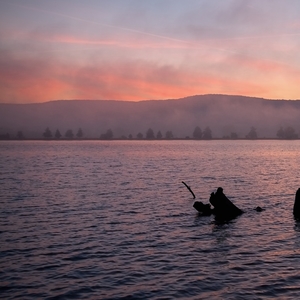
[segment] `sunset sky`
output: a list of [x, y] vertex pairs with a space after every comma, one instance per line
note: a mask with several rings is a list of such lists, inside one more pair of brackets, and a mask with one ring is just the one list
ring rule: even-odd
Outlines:
[[97, 99], [126, 100], [167, 99], [199, 94], [229, 94], [261, 97], [269, 99], [300, 99], [300, 0], [294, 0], [145, 0], [0, 0], [0, 103], [23, 103], [42, 102], [61, 99]]

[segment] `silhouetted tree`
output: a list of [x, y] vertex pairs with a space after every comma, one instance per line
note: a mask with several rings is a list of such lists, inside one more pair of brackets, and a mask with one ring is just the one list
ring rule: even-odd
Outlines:
[[56, 139], [60, 139], [61, 135], [62, 136], [59, 130], [57, 129], [55, 133], [55, 137]]
[[205, 140], [209, 139], [212, 139], [212, 132], [210, 128], [208, 127], [206, 127], [203, 132], [203, 139], [207, 139]]
[[143, 139], [143, 134], [139, 132], [137, 135], [137, 139]]
[[289, 126], [288, 127], [284, 129], [281, 126], [277, 133], [277, 137], [281, 139], [297, 139], [298, 137], [298, 133], [297, 135], [293, 127]]
[[113, 133], [111, 129], [108, 129], [106, 133], [105, 134], [101, 134], [100, 139], [107, 140], [109, 140], [113, 138]]
[[285, 134], [284, 133], [283, 127], [279, 127], [281, 128], [277, 131], [277, 134], [276, 134], [279, 139], [284, 139]]
[[174, 138], [173, 135], [172, 131], [167, 131], [166, 133], [166, 137], [165, 135], [166, 139], [173, 139]]
[[17, 134], [17, 138], [20, 139], [24, 139], [23, 132], [22, 131], [18, 131]]
[[246, 136], [247, 139], [257, 139], [258, 136], [257, 135], [256, 129], [253, 127], [252, 126], [249, 132]]
[[131, 139], [133, 138], [132, 134], [129, 134], [128, 138]]
[[108, 129], [106, 133], [106, 137], [109, 139], [112, 139], [113, 137], [113, 131], [110, 129]]
[[193, 138], [196, 139], [201, 139], [202, 137], [202, 131], [200, 127], [198, 126], [196, 126], [193, 132]]
[[231, 132], [230, 137], [232, 139], [237, 139], [238, 138], [238, 134], [235, 132]]
[[47, 127], [44, 133], [43, 132], [43, 137], [47, 139], [53, 138], [52, 137], [52, 133], [48, 127]]
[[288, 139], [296, 139], [298, 138], [298, 134], [296, 134], [295, 130], [293, 129], [295, 128], [293, 128], [289, 126], [289, 128], [288, 126], [285, 130], [285, 138]]
[[76, 136], [78, 138], [82, 138], [83, 137], [83, 133], [81, 128], [79, 128], [77, 133]]
[[162, 137], [162, 135], [161, 131], [158, 131], [156, 138], [159, 139], [163, 138]]
[[74, 135], [72, 130], [70, 129], [68, 129], [65, 134], [65, 137], [69, 139], [73, 139]]
[[154, 139], [155, 138], [154, 133], [154, 132], [150, 127], [147, 131], [146, 135], [146, 139]]

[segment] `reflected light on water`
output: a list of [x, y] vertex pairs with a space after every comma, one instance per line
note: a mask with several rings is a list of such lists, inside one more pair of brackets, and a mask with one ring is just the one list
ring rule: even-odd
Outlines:
[[[300, 226], [293, 218], [292, 209], [296, 191], [299, 187], [298, 169], [300, 141], [98, 141], [0, 142], [1, 232], [0, 277], [3, 297], [49, 299], [57, 298], [146, 299], [195, 299], [208, 298], [231, 299], [256, 299], [280, 297], [286, 299], [296, 299], [300, 291], [300, 278], [298, 274], [300, 237]], [[186, 181], [196, 195], [196, 199], [208, 203], [211, 192], [221, 185], [227, 197], [246, 213], [227, 223], [217, 223], [213, 216], [200, 216], [193, 207], [194, 199], [182, 182]], [[253, 209], [258, 206], [265, 208], [261, 213]]]

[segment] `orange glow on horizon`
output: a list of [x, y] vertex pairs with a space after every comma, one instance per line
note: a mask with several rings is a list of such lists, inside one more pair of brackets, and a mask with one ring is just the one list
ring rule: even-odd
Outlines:
[[[170, 67], [161, 67], [147, 63], [140, 63], [135, 65], [127, 64], [119, 65], [105, 64], [87, 67], [83, 68], [78, 66], [54, 64], [50, 62], [47, 63], [35, 60], [32, 60], [17, 64], [7, 72], [0, 71], [0, 79], [3, 84], [0, 88], [3, 99], [7, 98], [12, 99], [15, 103], [42, 102], [61, 99], [84, 99], [99, 100], [103, 99], [141, 101], [139, 100], [158, 99], [164, 99], [179, 98], [197, 94], [209, 94], [213, 93], [222, 94], [237, 94], [251, 96], [255, 96], [269, 93], [267, 87], [262, 88], [259, 84], [248, 82], [243, 79], [236, 79], [224, 78], [211, 74], [206, 74], [189, 70], [183, 70]], [[14, 101], [20, 97], [20, 93], [22, 96], [22, 101]]]
[[[260, 85], [257, 81], [250, 82], [242, 78], [224, 78], [211, 74], [198, 73], [186, 70], [180, 70], [172, 68], [166, 68], [145, 64], [138, 66], [123, 65], [118, 66], [110, 65], [102, 65], [82, 68], [74, 66], [52, 65], [37, 63], [33, 68], [34, 61], [19, 69], [17, 67], [11, 70], [10, 77], [6, 72], [0, 71], [0, 79], [2, 83], [0, 87], [2, 97], [0, 102], [7, 102], [6, 98], [15, 103], [42, 102], [61, 99], [122, 100], [136, 101], [154, 99], [173, 99], [199, 94], [231, 94], [279, 99], [283, 97], [276, 91], [270, 90], [274, 86]], [[256, 63], [250, 63], [250, 67], [259, 68], [273, 68], [273, 66]], [[290, 94], [284, 93], [287, 98], [296, 98], [298, 90], [294, 92], [286, 86]], [[29, 70], [37, 70], [32, 72]]]

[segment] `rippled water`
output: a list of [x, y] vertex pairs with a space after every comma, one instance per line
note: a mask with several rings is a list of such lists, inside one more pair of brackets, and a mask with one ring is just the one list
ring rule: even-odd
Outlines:
[[[50, 141], [26, 141], [22, 142], [4, 141], [0, 143], [0, 246], [0, 297], [4, 299], [255, 299], [297, 299], [300, 294], [300, 225], [293, 220], [292, 211], [295, 192], [300, 186], [299, 170], [300, 162], [300, 141], [84, 141], [80, 142]], [[190, 185], [198, 200], [208, 202], [209, 194], [221, 185], [226, 195], [239, 207], [245, 211], [243, 215], [226, 224], [218, 224], [213, 217], [200, 217], [192, 206], [194, 201], [182, 181]], [[253, 209], [258, 205], [266, 209], [260, 214]]]

